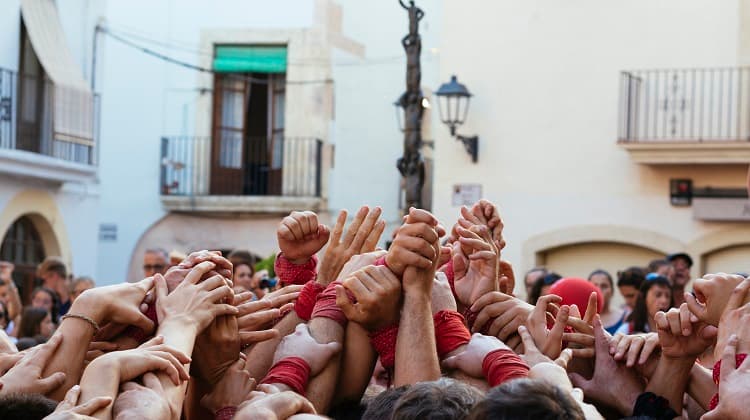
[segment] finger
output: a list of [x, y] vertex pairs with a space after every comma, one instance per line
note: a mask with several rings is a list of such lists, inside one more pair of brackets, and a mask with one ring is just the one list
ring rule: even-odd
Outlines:
[[205, 274], [209, 272], [215, 268], [216, 264], [210, 261], [206, 261], [197, 265], [191, 269], [185, 277], [184, 282], [188, 284], [197, 284], [203, 276]]
[[154, 322], [136, 308], [124, 308], [121, 314], [123, 316], [123, 320], [129, 324], [139, 328], [143, 330], [147, 334], [152, 333], [155, 327]]
[[722, 356], [720, 375], [720, 383], [725, 381], [729, 374], [736, 370], [736, 351], [738, 343], [738, 338], [736, 334], [732, 334], [729, 339], [723, 351]]
[[376, 249], [378, 243], [386, 227], [386, 222], [383, 220], [379, 220], [370, 232], [360, 250], [360, 253], [365, 253], [370, 252]]
[[618, 343], [616, 347], [616, 351], [614, 355], [614, 359], [619, 361], [624, 357], [632, 342], [636, 340], [638, 336], [626, 336], [621, 339]]
[[562, 339], [566, 342], [570, 343], [577, 344], [583, 347], [593, 347], [595, 343], [594, 337], [590, 335], [579, 333], [563, 333]]
[[739, 284], [732, 292], [725, 308], [725, 311], [735, 309], [740, 307], [745, 302], [747, 293], [750, 288], [750, 278], [747, 278]]
[[261, 311], [247, 315], [238, 318], [237, 322], [239, 330], [254, 329], [260, 329], [264, 326], [269, 325], [281, 315], [281, 311], [277, 308]]
[[554, 362], [560, 366], [564, 369], [567, 370], [568, 365], [573, 357], [573, 353], [572, 349], [564, 349], [561, 353], [560, 355]]
[[448, 369], [458, 369], [459, 367], [459, 360], [458, 356], [464, 353], [460, 353], [457, 355], [451, 356], [447, 358], [444, 359], [441, 364], [443, 368]]
[[626, 362], [626, 367], [630, 367], [634, 366], [635, 362], [643, 348], [645, 344], [645, 339], [641, 338], [633, 341], [632, 345], [631, 345], [627, 355]]
[[104, 396], [94, 398], [81, 405], [74, 408], [71, 411], [77, 414], [87, 416], [91, 416], [98, 411], [108, 406], [113, 401], [111, 397], [102, 397]]
[[598, 306], [597, 293], [593, 291], [589, 296], [586, 312], [585, 313], [583, 319], [586, 323], [591, 324], [593, 320], [594, 315], [598, 312]]
[[538, 351], [538, 348], [533, 338], [525, 326], [519, 326], [517, 330], [520, 337], [524, 345], [525, 353], [528, 353], [535, 350]]
[[208, 300], [215, 303], [223, 301], [226, 299], [230, 301], [233, 297], [233, 290], [228, 286], [224, 285], [224, 286], [219, 287], [210, 291], [207, 296]]
[[553, 326], [549, 334], [548, 339], [548, 343], [552, 343], [555, 347], [562, 345], [562, 339], [565, 327], [570, 313], [570, 309], [567, 305], [563, 305], [560, 310]]
[[620, 333], [616, 333], [614, 337], [610, 340], [609, 345], [610, 346], [609, 350], [610, 354], [614, 355], [616, 352], [618, 346], [624, 336], [624, 334]]
[[471, 312], [480, 312], [482, 308], [492, 303], [497, 302], [501, 302], [513, 299], [513, 297], [509, 295], [496, 292], [491, 293], [487, 293], [483, 295], [474, 302], [471, 307]]
[[572, 356], [576, 358], [594, 358], [596, 354], [595, 350], [592, 348], [578, 348], [576, 349], [570, 349], [572, 353]]
[[235, 305], [238, 310], [238, 316], [242, 316], [258, 312], [272, 307], [272, 299], [262, 299], [257, 301], [247, 302], [240, 305]]
[[227, 304], [213, 304], [211, 310], [214, 318], [221, 316], [228, 315], [237, 315], [238, 310], [235, 306]]
[[679, 316], [681, 331], [682, 335], [686, 337], [691, 335], [692, 331], [691, 315], [687, 303], [682, 303], [679, 308]]
[[272, 329], [269, 330], [253, 331], [252, 332], [240, 331], [239, 333], [241, 345], [244, 347], [252, 344], [269, 340], [279, 337], [279, 331]]
[[468, 258], [473, 261], [476, 260], [482, 260], [492, 262], [496, 260], [497, 256], [497, 254], [493, 251], [482, 251], [478, 252], [475, 252], [469, 255]]
[[[352, 247], [352, 244], [358, 232], [360, 227], [363, 223], [368, 215], [370, 214], [370, 210], [368, 206], [362, 206], [357, 213], [354, 218], [352, 222], [347, 229], [347, 230], [342, 241], [343, 245], [347, 248]], [[357, 249], [361, 248], [361, 242], [360, 245]]]
[[700, 303], [693, 294], [689, 293], [685, 293], [685, 299], [689, 309], [691, 313], [701, 320], [705, 320], [707, 314], [707, 310], [706, 306]]
[[252, 292], [241, 292], [243, 293], [235, 294], [233, 304], [236, 306], [242, 305], [242, 304], [246, 303], [251, 300], [254, 295]]
[[158, 335], [140, 345], [139, 347], [144, 349], [146, 348], [163, 344], [164, 340], [164, 336]]
[[480, 239], [471, 239], [463, 237], [458, 239], [462, 245], [470, 247], [473, 249], [478, 250], [488, 251], [492, 249], [490, 244]]
[[191, 357], [179, 350], [171, 346], [164, 344], [147, 349], [150, 351], [157, 352], [165, 352], [175, 357], [182, 364], [186, 364], [191, 362]]
[[294, 237], [294, 240], [300, 240], [304, 239], [305, 235], [300, 225], [300, 221], [291, 216], [282, 219], [282, 224], [287, 227], [287, 229], [291, 232]]
[[369, 237], [377, 223], [379, 218], [382, 213], [382, 207], [377, 206], [369, 212], [362, 224], [358, 228], [355, 236], [352, 242], [351, 246], [353, 249], [361, 252], [365, 242]]
[[642, 365], [646, 363], [651, 355], [659, 344], [658, 340], [654, 340], [646, 339], [644, 346], [641, 352], [640, 357], [638, 362]]
[[77, 404], [80, 393], [80, 385], [75, 385], [69, 389], [64, 398], [57, 407], [55, 411], [57, 412], [69, 409], [73, 407]]
[[145, 293], [149, 291], [153, 288], [154, 284], [154, 278], [152, 277], [148, 277], [134, 284], [138, 287], [141, 288], [144, 292]]
[[57, 372], [47, 377], [39, 379], [37, 382], [41, 394], [47, 394], [55, 390], [61, 386], [65, 382], [66, 374], [62, 372]]
[[595, 338], [596, 352], [600, 354], [606, 354], [608, 346], [608, 340], [606, 331], [605, 331], [601, 322], [600, 316], [598, 314], [594, 316], [594, 334]]
[[336, 298], [336, 303], [338, 307], [342, 310], [347, 318], [351, 320], [356, 322], [358, 318], [358, 312], [353, 304], [349, 298], [343, 286], [337, 285], [335, 286]]
[[680, 314], [679, 310], [671, 310], [667, 312], [666, 317], [669, 323], [669, 329], [674, 337], [679, 337], [682, 333], [682, 329], [680, 319]]
[[157, 274], [154, 276], [155, 282], [155, 289], [156, 301], [162, 300], [167, 297], [168, 291], [168, 287], [165, 278], [161, 274]]
[[654, 320], [656, 324], [658, 329], [660, 329], [664, 331], [670, 331], [670, 327], [669, 322], [665, 313], [661, 311], [658, 311], [654, 316]]
[[337, 220], [331, 235], [331, 243], [335, 245], [339, 244], [342, 236], [346, 220], [347, 220], [348, 214], [346, 210], [341, 210], [338, 215]]

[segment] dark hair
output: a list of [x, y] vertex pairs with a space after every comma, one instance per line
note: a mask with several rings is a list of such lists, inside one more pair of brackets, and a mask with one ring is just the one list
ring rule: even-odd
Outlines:
[[250, 268], [251, 276], [255, 274], [255, 269], [254, 267], [258, 260], [259, 259], [252, 255], [249, 251], [245, 250], [241, 250], [237, 249], [239, 250], [234, 250], [228, 254], [227, 259], [232, 263], [234, 267], [241, 265], [246, 265]]
[[362, 416], [362, 420], [370, 420], [389, 419], [391, 418], [396, 401], [404, 394], [409, 387], [408, 385], [388, 389], [382, 392], [373, 398], [367, 403], [367, 407]]
[[17, 340], [16, 346], [19, 351], [22, 351], [36, 346], [45, 342], [39, 340], [40, 336], [33, 337], [24, 337]]
[[56, 402], [40, 394], [20, 393], [7, 394], [9, 395], [0, 396], [0, 418], [7, 420], [40, 420], [52, 413], [55, 409], [57, 404]]
[[349, 400], [337, 404], [330, 409], [327, 414], [330, 418], [338, 420], [361, 420], [366, 407], [358, 401]]
[[650, 261], [648, 265], [647, 269], [649, 273], [653, 272], [657, 272], [661, 267], [667, 266], [671, 266], [671, 264], [668, 260], [664, 259], [655, 259], [651, 261]]
[[436, 381], [426, 382], [420, 382], [410, 386], [396, 402], [392, 414], [392, 420], [420, 420], [428, 418], [432, 420], [460, 420], [466, 418], [473, 405], [483, 398], [483, 394], [477, 389], [467, 384], [448, 378], [442, 378]]
[[32, 300], [37, 293], [41, 291], [46, 293], [51, 296], [52, 300], [52, 314], [51, 312], [52, 321], [57, 324], [60, 310], [60, 301], [57, 293], [54, 291], [46, 287], [36, 287], [32, 292], [30, 296]]
[[612, 277], [608, 271], [601, 269], [596, 269], [590, 273], [587, 279], [589, 281], [591, 281], [591, 278], [596, 275], [602, 275], [606, 277], [609, 283], [611, 288], [614, 288], [613, 278]]
[[644, 269], [640, 267], [634, 266], [626, 269], [617, 273], [618, 277], [617, 285], [618, 287], [629, 286], [639, 289], [645, 280], [646, 273]]
[[562, 276], [554, 272], [550, 272], [545, 275], [537, 280], [532, 287], [529, 294], [528, 299], [528, 303], [535, 305], [541, 294], [543, 286], [550, 286], [562, 278]]
[[67, 269], [65, 264], [60, 257], [55, 257], [51, 256], [44, 259], [44, 260], [38, 267], [37, 273], [39, 277], [43, 277], [47, 273], [57, 273], [62, 279], [67, 279]]
[[468, 418], [472, 420], [480, 420], [491, 419], [495, 420], [516, 419], [522, 418], [539, 420], [572, 419], [570, 420], [585, 419], [583, 411], [570, 394], [565, 392], [561, 388], [545, 381], [523, 378], [507, 382], [490, 390], [482, 401], [478, 402], [471, 411]]
[[29, 337], [33, 337], [40, 334], [40, 325], [44, 318], [48, 315], [48, 311], [43, 308], [28, 307], [24, 308], [20, 322], [18, 326], [18, 338]]
[[[632, 332], [645, 332], [645, 328], [648, 322], [648, 312], [646, 302], [646, 298], [649, 290], [655, 286], [661, 286], [671, 290], [671, 286], [668, 280], [664, 276], [656, 275], [643, 282], [640, 288], [638, 297], [632, 313], [628, 316], [627, 320], [631, 325]], [[674, 303], [674, 297], [670, 295], [670, 308]]]
[[534, 267], [526, 272], [524, 276], [524, 282], [528, 276], [533, 273], [537, 272], [541, 272], [544, 274], [542, 275], [547, 275], [549, 273], [547, 269], [545, 267], [541, 266], [536, 266], [538, 267]]
[[0, 308], [2, 308], [2, 311], [0, 311], [0, 318], [4, 324], [3, 330], [4, 329], [8, 326], [9, 322], [10, 324], [10, 319], [7, 307], [4, 303], [0, 302]]

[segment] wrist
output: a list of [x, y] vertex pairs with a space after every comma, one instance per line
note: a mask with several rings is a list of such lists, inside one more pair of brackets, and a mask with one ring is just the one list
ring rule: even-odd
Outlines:
[[106, 309], [108, 306], [108, 302], [106, 298], [103, 299], [99, 297], [89, 294], [87, 295], [84, 291], [73, 303], [68, 313], [88, 316], [99, 325], [102, 326], [106, 317]]
[[406, 303], [408, 301], [411, 305], [416, 304], [427, 304], [431, 306], [431, 292], [428, 288], [426, 291], [423, 287], [408, 287], [405, 285], [403, 286], [404, 302], [404, 307], [408, 307]]
[[182, 314], [180, 315], [169, 315], [159, 322], [158, 331], [157, 333], [164, 331], [180, 331], [189, 336], [194, 337], [198, 335], [198, 326], [197, 328], [198, 321], [187, 315]]

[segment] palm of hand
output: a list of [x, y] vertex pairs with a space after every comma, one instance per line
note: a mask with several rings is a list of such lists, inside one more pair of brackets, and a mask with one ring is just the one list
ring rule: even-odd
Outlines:
[[468, 268], [462, 276], [457, 272], [454, 284], [456, 295], [459, 301], [465, 306], [471, 306], [478, 298], [487, 293], [492, 292], [497, 290], [497, 266], [483, 260], [475, 260], [469, 262]]

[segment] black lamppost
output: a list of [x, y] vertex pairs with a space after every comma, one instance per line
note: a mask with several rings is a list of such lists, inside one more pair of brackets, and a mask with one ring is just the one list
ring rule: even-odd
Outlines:
[[457, 77], [452, 75], [450, 82], [442, 84], [435, 94], [438, 98], [438, 105], [441, 121], [449, 127], [451, 133], [457, 140], [462, 142], [466, 150], [471, 156], [474, 163], [478, 162], [478, 136], [464, 136], [456, 133], [456, 128], [464, 123], [468, 111], [471, 94], [465, 86], [457, 81]]
[[411, 207], [422, 208], [422, 189], [424, 182], [424, 163], [420, 151], [422, 145], [421, 128], [423, 113], [423, 96], [420, 89], [421, 77], [421, 66], [420, 62], [421, 46], [421, 38], [418, 32], [419, 21], [424, 17], [424, 12], [414, 5], [414, 1], [410, 0], [408, 7], [403, 0], [399, 0], [400, 5], [408, 11], [409, 21], [409, 32], [402, 40], [402, 44], [405, 50], [407, 58], [406, 90], [397, 103], [403, 108], [404, 122], [404, 147], [403, 156], [397, 160], [397, 167], [405, 181], [406, 210]]

